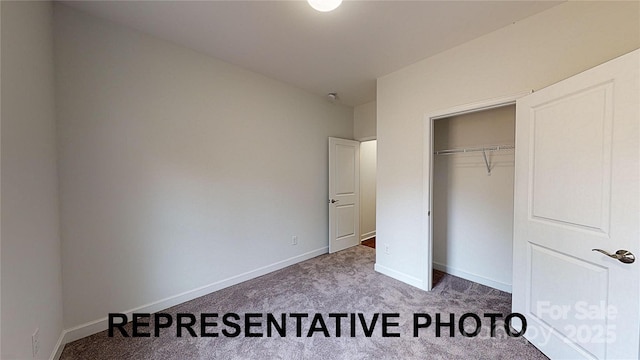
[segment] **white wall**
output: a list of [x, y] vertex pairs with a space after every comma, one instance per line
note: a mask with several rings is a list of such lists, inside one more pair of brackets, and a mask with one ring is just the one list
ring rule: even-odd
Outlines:
[[426, 114], [460, 105], [497, 97], [515, 94], [530, 89], [539, 89], [640, 47], [640, 2], [578, 2], [570, 1], [509, 26], [378, 79], [377, 86], [377, 137], [378, 141], [377, 214], [377, 242], [389, 245], [389, 254], [377, 252], [376, 269], [417, 286], [425, 286], [427, 250], [424, 239], [423, 219], [427, 210], [423, 208], [423, 121]]
[[[1, 191], [1, 164], [0, 167], [0, 359], [2, 356], [2, 310], [1, 312], [2, 306], [2, 256], [2, 227], [1, 210], [1, 206], [2, 202], [1, 197], [2, 192]], [[1, 163], [2, 151], [1, 152], [2, 145], [1, 137], [2, 131], [1, 132], [2, 117], [1, 115], [2, 111], [2, 98], [0, 95], [0, 161]], [[1, 44], [2, 42], [0, 39], [0, 80], [2, 77], [2, 60], [2, 48]], [[2, 20], [1, 22], [2, 14], [2, 7], [0, 3], [0, 30], [2, 27]], [[1, 36], [1, 29], [0, 34]], [[0, 93], [1, 95], [1, 88]]]
[[[100, 330], [108, 313], [139, 308], [155, 310], [327, 251], [328, 239], [327, 136], [351, 138], [353, 134], [353, 109], [333, 104], [319, 97], [176, 45], [139, 33], [55, 4], [55, 25], [60, 177], [61, 184], [65, 328], [79, 326], [100, 319]], [[299, 245], [291, 246], [291, 236], [298, 235]]]
[[1, 192], [2, 201], [1, 224], [2, 250], [1, 254], [2, 334], [2, 359], [32, 359], [31, 335], [39, 327], [40, 349], [36, 358], [41, 359], [49, 358], [63, 329], [61, 267], [58, 200], [58, 185], [56, 165], [56, 130], [55, 125], [53, 48], [51, 2], [12, 2], [2, 1], [1, 40], [2, 53], [1, 114], [1, 169], [2, 175]]
[[[2, 356], [2, 310], [1, 312], [2, 306], [2, 256], [2, 227], [1, 210], [1, 206], [2, 202], [1, 197], [2, 192], [1, 191], [1, 164], [0, 167], [0, 359]], [[1, 163], [2, 151], [1, 152], [2, 145], [1, 137], [2, 131], [1, 132], [2, 117], [1, 115], [2, 111], [2, 100], [0, 95], [0, 161]], [[0, 80], [2, 77], [2, 60], [2, 48], [1, 44], [2, 42], [0, 39]], [[1, 22], [2, 14], [2, 7], [0, 3], [0, 30], [2, 27], [2, 20]], [[1, 36], [1, 29], [0, 34]], [[1, 88], [0, 93], [1, 95]]]
[[365, 240], [376, 236], [376, 140], [369, 141], [361, 142], [360, 147], [360, 226], [361, 240]]
[[376, 101], [367, 103], [354, 107], [354, 139], [361, 141], [376, 139]]
[[[514, 151], [498, 151], [486, 153], [492, 172], [488, 175], [482, 152], [450, 155], [435, 155], [434, 160], [433, 207], [433, 267], [439, 270], [506, 291], [511, 291], [512, 263], [514, 164]], [[434, 121], [434, 145], [437, 150], [515, 143], [515, 105], [494, 109]]]

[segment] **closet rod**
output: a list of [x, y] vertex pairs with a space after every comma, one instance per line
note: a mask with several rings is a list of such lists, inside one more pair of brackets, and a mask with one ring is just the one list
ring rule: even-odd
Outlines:
[[516, 147], [512, 144], [506, 144], [502, 145], [492, 145], [481, 147], [463, 148], [440, 150], [434, 151], [434, 155], [447, 155], [460, 153], [483, 152], [490, 151], [511, 150]]

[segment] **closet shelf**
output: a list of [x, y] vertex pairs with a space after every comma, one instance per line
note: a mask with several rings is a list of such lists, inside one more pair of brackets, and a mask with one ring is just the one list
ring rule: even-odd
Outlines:
[[491, 175], [491, 164], [490, 164], [486, 154], [488, 152], [507, 150], [512, 150], [516, 147], [512, 144], [504, 144], [502, 145], [490, 145], [481, 147], [463, 148], [440, 150], [434, 152], [435, 155], [448, 155], [461, 153], [465, 153], [482, 152], [483, 157], [486, 167], [487, 171], [487, 175]]
[[516, 147], [512, 144], [505, 144], [501, 145], [489, 145], [481, 147], [461, 148], [449, 149], [433, 151], [435, 155], [448, 155], [460, 153], [485, 152], [497, 151], [506, 150], [512, 150]]

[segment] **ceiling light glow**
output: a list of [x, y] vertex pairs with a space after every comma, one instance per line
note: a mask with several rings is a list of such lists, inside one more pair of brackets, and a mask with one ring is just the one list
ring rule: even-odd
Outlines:
[[307, 0], [310, 6], [316, 10], [322, 12], [328, 12], [333, 10], [340, 6], [342, 2], [342, 0]]

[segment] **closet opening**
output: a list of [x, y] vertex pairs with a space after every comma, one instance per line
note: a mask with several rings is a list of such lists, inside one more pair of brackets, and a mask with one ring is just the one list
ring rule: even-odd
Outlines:
[[512, 279], [513, 207], [515, 151], [515, 102], [504, 105], [430, 120], [431, 124], [431, 244], [433, 286], [436, 286], [443, 272], [511, 293]]

